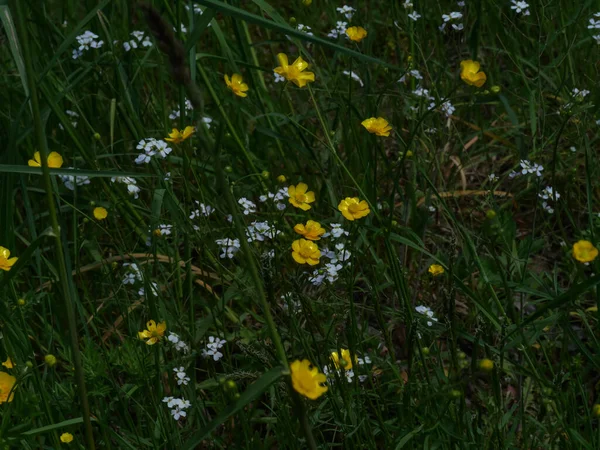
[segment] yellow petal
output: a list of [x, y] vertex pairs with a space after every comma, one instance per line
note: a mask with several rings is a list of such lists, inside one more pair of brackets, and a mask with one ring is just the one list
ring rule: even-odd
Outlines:
[[277, 58], [281, 67], [285, 70], [288, 66], [288, 59], [287, 55], [283, 53], [279, 53], [277, 56]]

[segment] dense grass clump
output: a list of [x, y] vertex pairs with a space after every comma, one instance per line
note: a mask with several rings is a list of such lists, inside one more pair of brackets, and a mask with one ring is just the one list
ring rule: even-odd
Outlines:
[[0, 1], [0, 139], [0, 448], [30, 449], [342, 448], [347, 449], [600, 449], [598, 370], [600, 366], [599, 292], [600, 170], [598, 59], [600, 55], [600, 7], [594, 2], [492, 0], [336, 2], [321, 0], [267, 1], [177, 0], [49, 0], [45, 2]]

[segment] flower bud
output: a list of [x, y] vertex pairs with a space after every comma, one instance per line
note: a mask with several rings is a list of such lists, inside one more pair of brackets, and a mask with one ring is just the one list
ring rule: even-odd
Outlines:
[[57, 363], [57, 359], [54, 355], [50, 354], [49, 354], [44, 357], [44, 359], [45, 363], [50, 367], [54, 367]]
[[430, 354], [430, 350], [429, 347], [423, 347], [421, 350], [421, 351], [424, 356], [428, 356]]
[[227, 173], [231, 173], [233, 172], [233, 168], [230, 166], [225, 166], [224, 171]]
[[483, 360], [479, 361], [479, 368], [483, 371], [488, 372], [492, 371], [494, 367], [494, 363], [492, 360], [488, 359], [481, 359]]
[[101, 135], [98, 133], [96, 133], [93, 135], [94, 139], [99, 141], [101, 139]]
[[277, 181], [280, 183], [285, 183], [287, 180], [285, 176], [284, 175], [280, 175], [277, 177]]
[[261, 177], [264, 179], [268, 179], [270, 176], [270, 172], [269, 172], [265, 170], [261, 173]]
[[295, 26], [297, 22], [296, 18], [294, 17], [292, 17], [289, 19], [289, 23], [293, 26]]
[[595, 417], [600, 417], [600, 404], [596, 404], [593, 406], [592, 413]]
[[452, 398], [456, 399], [461, 397], [462, 395], [461, 391], [460, 390], [452, 389], [449, 394], [451, 398]]
[[302, 0], [302, 4], [307, 7], [311, 5], [312, 4], [312, 0]]
[[21, 298], [17, 300], [17, 304], [20, 306], [25, 306], [26, 302], [25, 299]]
[[497, 85], [495, 85], [491, 87], [490, 90], [492, 93], [497, 94], [501, 92], [501, 87]]
[[486, 218], [489, 220], [491, 220], [495, 218], [496, 216], [496, 212], [492, 209], [486, 211]]

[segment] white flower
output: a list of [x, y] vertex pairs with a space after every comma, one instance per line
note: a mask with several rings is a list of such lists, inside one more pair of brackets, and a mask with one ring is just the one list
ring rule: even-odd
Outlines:
[[600, 34], [596, 35], [594, 35], [592, 36], [594, 40], [595, 40], [598, 45], [600, 45]]
[[498, 178], [493, 172], [492, 174], [488, 175], [488, 180], [491, 182], [495, 182], [499, 180], [499, 176]]
[[173, 226], [171, 225], [164, 224], [160, 224], [157, 229], [154, 230], [154, 233], [159, 234], [162, 236], [169, 235], [171, 235], [172, 229]]
[[432, 98], [429, 94], [429, 90], [424, 88], [420, 86], [416, 86], [418, 87], [411, 93], [419, 97], [423, 97], [427, 99], [428, 100], [433, 100], [433, 96]]
[[314, 36], [313, 35], [312, 31], [311, 33], [311, 28], [312, 27], [301, 24], [298, 24], [297, 26], [297, 30], [305, 33], [308, 35]]
[[411, 0], [405, 0], [403, 4], [403, 6], [405, 9], [409, 9], [413, 7], [413, 2], [412, 4]]
[[332, 227], [330, 228], [332, 228], [330, 232], [326, 232], [323, 236], [324, 238], [331, 237], [335, 239], [337, 239], [343, 236], [348, 236], [349, 232], [344, 230], [341, 226], [341, 224], [333, 223], [329, 225]]
[[354, 80], [358, 82], [362, 88], [364, 85], [363, 81], [361, 79], [355, 72], [347, 71], [346, 71], [341, 72], [345, 75], [349, 76]]
[[275, 83], [284, 82], [285, 80], [286, 79], [282, 76], [274, 72], [273, 74], [274, 76], [274, 81]]
[[600, 20], [596, 21], [596, 20], [590, 18], [589, 21], [589, 25], [586, 27], [589, 29], [600, 29]]
[[582, 99], [586, 97], [586, 96], [590, 94], [590, 91], [585, 89], [581, 90], [580, 90], [577, 88], [573, 88], [572, 93], [573, 96], [577, 98]]
[[182, 410], [181, 410], [178, 408], [171, 410], [171, 413], [173, 417], [175, 420], [179, 420], [182, 417], [186, 417], [187, 415], [186, 411]]
[[[169, 116], [170, 120], [174, 120], [180, 117], [180, 112], [178, 108], [177, 110], [173, 110]], [[193, 110], [193, 106], [190, 101], [189, 99], [185, 99], [184, 106], [186, 111], [190, 111]], [[212, 121], [212, 119], [209, 120]]]
[[372, 362], [369, 356], [367, 355], [365, 355], [364, 358], [357, 357], [357, 361], [359, 365], [371, 364]]
[[238, 204], [240, 204], [243, 209], [244, 216], [245, 215], [246, 215], [257, 212], [256, 211], [256, 204], [249, 200], [244, 197], [243, 197], [238, 200]]
[[416, 312], [423, 315], [427, 317], [427, 324], [428, 326], [432, 326], [434, 322], [438, 322], [438, 319], [434, 317], [434, 313], [433, 312], [429, 307], [422, 305], [415, 307]]
[[464, 27], [462, 23], [458, 24], [452, 24], [452, 28], [456, 31], [460, 31], [464, 29]]
[[545, 200], [551, 199], [549, 200], [556, 200], [560, 198], [561, 197], [559, 193], [554, 191], [552, 187], [548, 186], [544, 187], [546, 188], [537, 196]]
[[413, 11], [412, 13], [408, 14], [408, 17], [412, 20], [416, 22], [418, 19], [422, 17], [417, 11]]
[[525, 16], [531, 15], [528, 9], [529, 5], [526, 1], [511, 0], [512, 6], [511, 4], [511, 9], [515, 11], [515, 12], [519, 14], [521, 13]]
[[248, 242], [260, 241], [262, 242], [268, 239], [274, 239], [281, 232], [267, 222], [258, 222], [254, 221], [246, 230], [246, 235], [248, 238]]
[[346, 36], [347, 22], [339, 21], [337, 21], [336, 28], [332, 29], [328, 34], [327, 36], [331, 38], [337, 38], [341, 35]]
[[351, 6], [345, 5], [344, 6], [336, 8], [337, 11], [345, 16], [347, 20], [350, 20], [353, 16], [354, 12], [357, 10]]
[[[453, 113], [455, 111], [455, 107], [449, 102], [451, 101], [445, 101], [444, 103], [440, 105], [441, 110], [445, 113], [447, 117], [450, 117]], [[436, 106], [435, 102], [431, 102], [428, 108], [429, 110], [433, 110]]]
[[194, 202], [198, 205], [198, 209], [192, 211], [189, 217], [190, 219], [194, 219], [201, 216], [207, 217], [211, 215], [215, 210], [212, 206], [206, 205], [204, 203], [200, 203], [197, 201]]
[[[153, 296], [158, 296], [158, 294], [159, 290], [158, 285], [156, 282], [152, 282], [150, 285], [150, 291]], [[146, 296], [145, 295], [145, 291], [144, 287], [141, 287], [138, 291], [138, 295], [142, 297]]]
[[224, 238], [222, 239], [218, 239], [214, 242], [221, 246], [221, 252], [220, 258], [227, 258], [232, 259], [235, 255], [241, 248], [239, 240], [235, 239]]
[[102, 41], [97, 41], [98, 35], [88, 30], [82, 34], [76, 37], [76, 39], [79, 45], [78, 50], [80, 56], [83, 51], [87, 51], [91, 48], [100, 48], [105, 43]]

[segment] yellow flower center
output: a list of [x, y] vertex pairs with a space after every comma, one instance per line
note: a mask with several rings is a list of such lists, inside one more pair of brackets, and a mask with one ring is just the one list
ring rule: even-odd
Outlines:
[[296, 194], [296, 200], [301, 203], [303, 203], [307, 202], [307, 196], [304, 194]]

